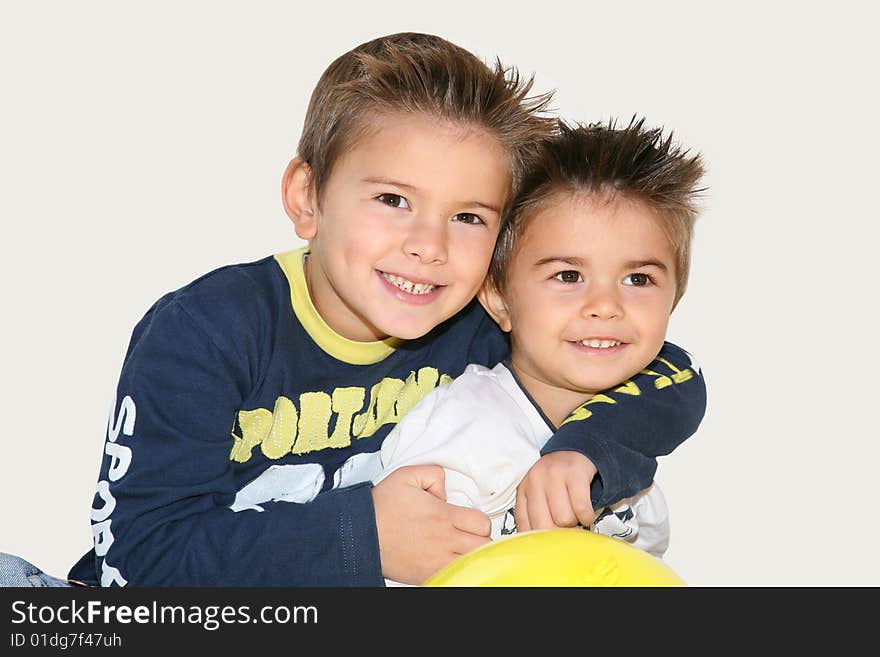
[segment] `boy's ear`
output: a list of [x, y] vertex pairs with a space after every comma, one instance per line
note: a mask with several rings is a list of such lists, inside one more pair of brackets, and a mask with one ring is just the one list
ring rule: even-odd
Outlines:
[[294, 224], [296, 233], [302, 239], [309, 240], [315, 237], [317, 233], [317, 226], [315, 214], [315, 200], [311, 183], [311, 172], [307, 163], [298, 156], [291, 160], [285, 171], [282, 182], [282, 199], [285, 211]]
[[491, 282], [485, 281], [477, 294], [479, 301], [484, 308], [504, 332], [510, 332], [511, 328], [511, 323], [509, 319], [509, 313], [504, 299], [501, 293], [497, 291]]

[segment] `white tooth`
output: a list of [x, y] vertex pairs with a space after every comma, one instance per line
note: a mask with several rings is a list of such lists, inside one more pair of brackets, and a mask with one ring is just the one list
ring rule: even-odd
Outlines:
[[399, 276], [388, 274], [383, 272], [382, 274], [385, 279], [400, 289], [414, 295], [422, 295], [432, 291], [436, 288], [436, 285], [430, 284], [418, 284]]
[[584, 346], [595, 348], [603, 349], [608, 348], [615, 347], [622, 343], [618, 342], [620, 341], [612, 340], [586, 339], [579, 342]]

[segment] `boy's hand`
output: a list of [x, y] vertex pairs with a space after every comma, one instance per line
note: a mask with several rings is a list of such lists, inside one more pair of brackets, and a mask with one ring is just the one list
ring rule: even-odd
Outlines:
[[401, 467], [372, 488], [380, 551], [382, 572], [386, 578], [409, 584], [421, 584], [431, 575], [454, 559], [488, 542], [491, 526], [488, 516], [479, 511], [446, 503], [444, 471], [439, 465]]
[[596, 519], [590, 497], [590, 485], [597, 471], [593, 463], [584, 455], [571, 451], [557, 451], [543, 456], [532, 466], [518, 486], [515, 507], [515, 521], [518, 532], [559, 527], [573, 527], [579, 523], [588, 527]]

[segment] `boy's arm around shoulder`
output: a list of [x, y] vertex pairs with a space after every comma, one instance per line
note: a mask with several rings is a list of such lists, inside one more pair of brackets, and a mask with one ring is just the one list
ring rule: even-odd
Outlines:
[[102, 585], [170, 586], [253, 585], [382, 585], [371, 490], [368, 484], [322, 494], [309, 504], [274, 502], [236, 512], [229, 509], [240, 486], [231, 459], [233, 420], [248, 392], [260, 383], [261, 362], [271, 339], [272, 321], [260, 321], [258, 316], [269, 311], [255, 303], [238, 303], [241, 297], [260, 292], [243, 285], [238, 298], [219, 288], [202, 290], [197, 304], [190, 298], [166, 297], [137, 325], [121, 373], [92, 514], [97, 576]]
[[560, 451], [573, 451], [583, 454], [593, 462], [598, 472], [591, 485], [591, 500], [595, 510], [635, 494], [651, 485], [656, 469], [656, 457], [669, 454], [696, 431], [704, 415], [706, 406], [706, 389], [702, 372], [686, 351], [666, 341], [657, 357], [647, 368], [619, 387], [597, 395], [587, 403], [574, 410], [542, 449], [542, 455]]

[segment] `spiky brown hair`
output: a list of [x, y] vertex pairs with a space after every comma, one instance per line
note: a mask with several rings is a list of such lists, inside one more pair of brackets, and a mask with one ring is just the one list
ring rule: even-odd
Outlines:
[[698, 202], [706, 188], [698, 187], [704, 173], [701, 154], [692, 155], [674, 142], [672, 132], [664, 136], [662, 128], [646, 129], [644, 118], [633, 117], [628, 126], [619, 129], [614, 119], [607, 123], [573, 124], [559, 121], [557, 135], [543, 143], [542, 152], [536, 164], [528, 171], [500, 230], [489, 272], [489, 281], [498, 290], [503, 292], [508, 268], [518, 240], [532, 217], [561, 194], [580, 194], [593, 195], [611, 201], [618, 197], [640, 201], [656, 213], [676, 255], [676, 304], [684, 292], [688, 282], [693, 227], [699, 212]]
[[416, 33], [398, 33], [371, 40], [338, 57], [323, 73], [312, 93], [297, 151], [310, 168], [313, 190], [320, 202], [322, 189], [340, 156], [364, 135], [377, 115], [420, 112], [433, 117], [483, 129], [499, 140], [509, 155], [513, 191], [521, 179], [523, 171], [537, 152], [537, 143], [553, 134], [556, 120], [544, 116], [553, 92], [529, 97], [534, 77], [524, 79], [515, 68], [503, 66], [497, 58], [492, 69], [470, 52], [438, 36]]

